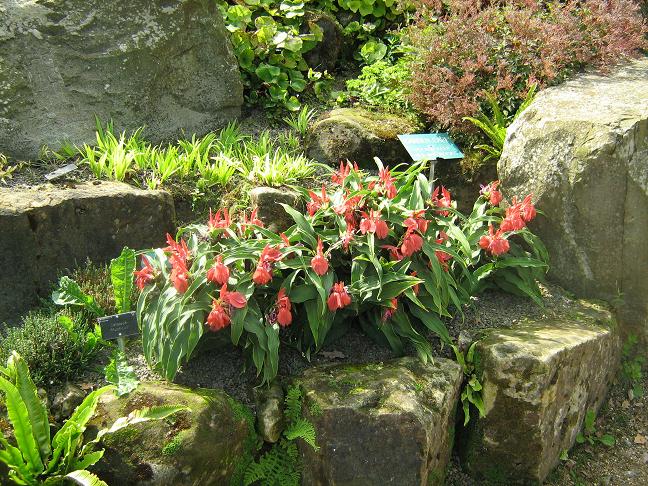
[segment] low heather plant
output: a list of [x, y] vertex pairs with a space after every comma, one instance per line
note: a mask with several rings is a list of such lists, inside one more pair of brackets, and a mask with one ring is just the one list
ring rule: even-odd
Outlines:
[[485, 103], [485, 93], [495, 93], [506, 115], [513, 114], [532, 84], [537, 84], [539, 88], [558, 83], [573, 74], [589, 67], [603, 70], [636, 54], [646, 47], [646, 25], [636, 0], [591, 0], [556, 2], [537, 0], [491, 1], [475, 0], [451, 0], [442, 3], [436, 0], [417, 0], [419, 21], [410, 36], [422, 55], [413, 65], [411, 97], [413, 104], [435, 123], [450, 128], [475, 129], [461, 119], [476, 115]]

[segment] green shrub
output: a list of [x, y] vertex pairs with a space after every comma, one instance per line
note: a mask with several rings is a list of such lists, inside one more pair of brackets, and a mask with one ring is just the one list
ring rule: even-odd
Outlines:
[[[68, 380], [76, 377], [93, 362], [97, 355], [99, 348], [96, 334], [90, 330], [82, 317], [78, 314], [70, 316], [63, 313], [51, 314], [42, 311], [29, 313], [24, 319], [21, 326], [10, 328], [0, 335], [0, 362], [6, 362], [13, 350], [18, 352], [26, 362], [30, 369], [32, 378], [39, 386], [43, 386]], [[71, 322], [69, 329], [65, 326]]]

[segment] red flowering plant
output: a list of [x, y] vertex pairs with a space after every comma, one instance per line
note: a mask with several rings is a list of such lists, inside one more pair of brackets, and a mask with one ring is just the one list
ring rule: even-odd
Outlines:
[[401, 352], [407, 342], [412, 343], [423, 361], [432, 358], [432, 348], [424, 333], [431, 331], [447, 344], [452, 341], [441, 319], [461, 310], [472, 294], [492, 284], [539, 298], [535, 270], [546, 267], [542, 246], [525, 226], [535, 213], [530, 200], [514, 201], [508, 209], [501, 209], [496, 183], [485, 188], [469, 218], [459, 213], [450, 193], [443, 186], [433, 189], [424, 175], [425, 165], [413, 164], [401, 172], [380, 166], [378, 175], [370, 175], [349, 164], [342, 164], [332, 177], [332, 185], [315, 192], [298, 188], [308, 200], [306, 215], [284, 204], [295, 224], [280, 235], [265, 229], [255, 215], [230, 215], [226, 209], [215, 212], [206, 226], [192, 226], [179, 231], [177, 242], [170, 237], [167, 248], [144, 252], [143, 269], [138, 272], [138, 286], [141, 290], [138, 307], [144, 353], [149, 365], [171, 381], [183, 361], [189, 359], [204, 332], [229, 332], [234, 345], [243, 346], [263, 383], [271, 381], [277, 373], [280, 341], [298, 346], [307, 356], [320, 349], [335, 332], [355, 319], [369, 335]]

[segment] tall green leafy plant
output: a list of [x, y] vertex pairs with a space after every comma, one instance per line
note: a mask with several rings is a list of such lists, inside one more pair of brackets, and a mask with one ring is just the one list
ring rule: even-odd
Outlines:
[[[478, 199], [470, 217], [459, 213], [449, 192], [440, 186], [433, 190], [424, 174], [425, 164], [414, 164], [402, 171], [391, 171], [380, 164], [378, 175], [370, 175], [344, 163], [332, 177], [333, 190], [302, 191], [309, 199], [306, 216], [288, 205], [282, 205], [296, 223], [280, 235], [267, 230], [256, 217], [243, 214], [233, 218], [225, 208], [212, 215], [206, 226], [192, 226], [181, 231], [179, 242], [168, 235], [168, 247], [145, 252], [144, 267], [136, 273], [141, 292], [137, 308], [144, 354], [150, 367], [171, 381], [182, 362], [188, 359], [206, 330], [220, 332], [229, 327], [232, 343], [243, 347], [262, 382], [270, 382], [278, 371], [280, 333], [308, 356], [322, 347], [333, 329], [341, 330], [350, 322], [357, 321], [368, 335], [402, 353], [409, 342], [423, 361], [432, 358], [432, 347], [424, 335], [425, 331], [435, 332], [444, 343], [452, 341], [441, 319], [462, 311], [472, 294], [494, 284], [509, 291], [522, 292], [541, 303], [539, 290], [534, 280], [546, 266], [540, 242], [525, 226], [536, 215], [530, 197], [504, 211], [493, 196], [500, 193], [491, 186]], [[492, 225], [501, 225], [496, 234]]]
[[32, 486], [48, 484], [61, 484], [67, 479], [86, 486], [102, 486], [107, 485], [86, 469], [101, 460], [104, 451], [97, 446], [105, 435], [114, 433], [130, 425], [151, 420], [162, 419], [186, 407], [170, 406], [146, 408], [132, 412], [126, 417], [118, 418], [111, 427], [100, 430], [95, 439], [84, 443], [84, 434], [88, 421], [92, 418], [101, 395], [111, 390], [113, 386], [106, 386], [90, 393], [55, 434], [51, 436], [48, 411], [38, 396], [37, 390], [31, 378], [27, 365], [17, 353], [13, 353], [7, 362], [7, 367], [0, 367], [0, 391], [4, 396], [9, 421], [12, 426], [14, 445], [4, 435], [0, 437], [0, 461], [9, 467], [9, 479], [16, 484]]

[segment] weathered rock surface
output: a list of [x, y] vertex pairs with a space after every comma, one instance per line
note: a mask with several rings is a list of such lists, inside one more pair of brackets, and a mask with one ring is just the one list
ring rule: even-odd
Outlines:
[[[335, 17], [335, 16], [325, 12], [316, 10], [307, 10], [305, 14], [305, 27], [315, 23], [322, 31], [323, 36], [321, 42], [317, 43], [315, 47], [303, 55], [309, 67], [319, 71], [334, 71], [341, 53], [344, 37], [342, 27]], [[309, 32], [309, 29], [305, 29], [303, 33]]]
[[294, 224], [294, 220], [284, 209], [280, 204], [286, 204], [300, 210], [302, 205], [299, 194], [294, 191], [284, 188], [280, 189], [269, 187], [256, 187], [250, 193], [250, 197], [252, 205], [257, 211], [257, 215], [267, 228], [275, 232], [279, 232], [283, 231]]
[[307, 138], [307, 152], [308, 156], [322, 163], [337, 165], [340, 161], [349, 160], [364, 168], [376, 169], [373, 157], [377, 156], [387, 165], [393, 166], [399, 163], [410, 163], [411, 159], [397, 137], [398, 134], [415, 133], [419, 131], [420, 127], [410, 119], [391, 114], [372, 112], [355, 108], [334, 109], [324, 114], [312, 127]]
[[581, 429], [586, 412], [590, 409], [597, 411], [605, 398], [609, 382], [615, 375], [619, 357], [619, 338], [615, 323], [610, 313], [599, 306], [581, 301], [569, 315], [523, 323], [512, 329], [494, 330], [476, 346], [476, 366], [482, 374], [483, 397], [486, 413], [485, 418], [473, 419], [460, 443], [462, 463], [475, 477], [490, 484], [539, 484], [558, 463], [561, 452], [571, 447]]
[[132, 0], [128, 2], [107, 2], [98, 0], [32, 1], [8, 0], [0, 10], [0, 152], [19, 158], [35, 158], [44, 143], [55, 149], [65, 140], [78, 144], [94, 142], [94, 115], [105, 121], [113, 119], [117, 129], [132, 129], [146, 125], [145, 137], [155, 141], [177, 137], [181, 132], [202, 134], [238, 116], [243, 101], [241, 80], [228, 35], [215, 3], [208, 0]]
[[433, 363], [424, 364], [418, 359], [409, 357], [378, 364], [321, 366], [308, 369], [297, 381], [304, 391], [304, 414], [314, 424], [320, 449], [317, 453], [307, 445], [300, 447], [304, 468], [302, 484], [310, 486], [326, 485], [351, 486], [399, 485], [442, 485], [454, 438], [455, 409], [463, 376], [458, 363], [444, 359], [438, 359]]
[[158, 246], [163, 243], [165, 232], [174, 232], [174, 208], [171, 196], [163, 191], [144, 191], [121, 183], [104, 182], [80, 184], [73, 188], [58, 188], [49, 184], [30, 189], [0, 189], [0, 266], [3, 270], [0, 275], [0, 321], [13, 319], [37, 301], [38, 296], [48, 297], [53, 283], [63, 270], [73, 268], [89, 259], [97, 263], [105, 263], [119, 255], [124, 245], [136, 249]]
[[641, 333], [648, 339], [648, 186], [648, 59], [643, 58], [607, 76], [585, 75], [558, 87], [541, 92], [530, 106], [510, 127], [498, 168], [499, 176], [509, 194], [533, 194], [538, 206], [546, 215], [537, 217], [534, 228], [547, 245], [551, 258], [550, 274], [558, 283], [582, 296], [604, 299], [617, 305], [621, 324], [632, 332]]
[[103, 442], [106, 447], [105, 457], [93, 469], [108, 484], [121, 485], [192, 486], [227, 485], [245, 449], [250, 428], [239, 404], [219, 390], [201, 389], [190, 389], [167, 383], [150, 382], [141, 384], [136, 390], [127, 396], [119, 399], [113, 394], [104, 394], [89, 427], [98, 429], [112, 424], [114, 420], [142, 407], [162, 405], [186, 405], [190, 410], [177, 413], [169, 420], [141, 423], [108, 436]]
[[70, 417], [78, 405], [82, 403], [86, 395], [86, 393], [78, 386], [70, 383], [66, 383], [62, 390], [59, 391], [54, 397], [52, 401], [51, 411], [56, 421], [61, 422]]
[[280, 439], [285, 423], [283, 410], [284, 402], [284, 394], [280, 382], [276, 381], [269, 387], [254, 388], [256, 407], [257, 430], [259, 434], [266, 442], [275, 443]]

